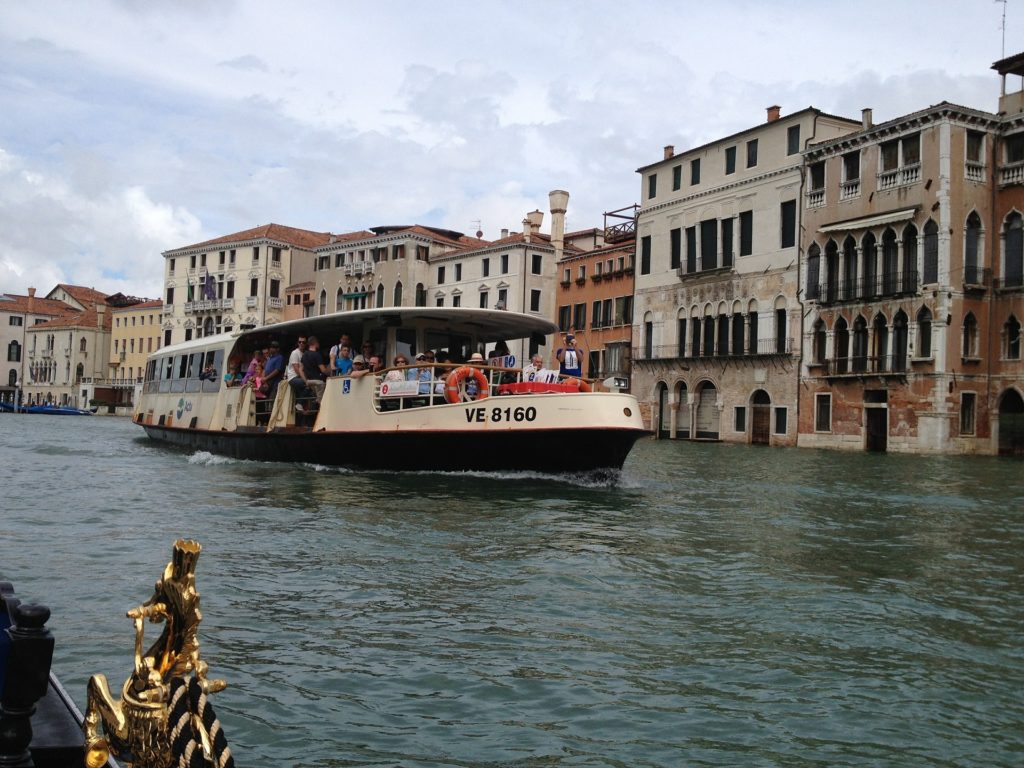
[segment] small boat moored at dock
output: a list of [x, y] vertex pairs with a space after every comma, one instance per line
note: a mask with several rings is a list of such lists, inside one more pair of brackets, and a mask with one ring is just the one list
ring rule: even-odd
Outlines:
[[[521, 470], [561, 472], [620, 468], [636, 440], [646, 434], [636, 399], [628, 393], [591, 391], [591, 383], [552, 371], [525, 371], [511, 353], [482, 360], [482, 352], [520, 340], [519, 349], [537, 350], [558, 330], [554, 323], [535, 316], [500, 310], [420, 307], [399, 307], [336, 313], [205, 338], [167, 347], [151, 355], [134, 419], [152, 438], [191, 450], [203, 450], [242, 459], [302, 462], [367, 469], [474, 471]], [[257, 386], [227, 386], [223, 374], [276, 341], [286, 359], [301, 337], [314, 336], [325, 342], [324, 353], [344, 333], [387, 361], [406, 360], [410, 362], [361, 375], [328, 377], [319, 404], [281, 382], [274, 398], [260, 399]], [[414, 359], [425, 350], [437, 358], [432, 362]]]

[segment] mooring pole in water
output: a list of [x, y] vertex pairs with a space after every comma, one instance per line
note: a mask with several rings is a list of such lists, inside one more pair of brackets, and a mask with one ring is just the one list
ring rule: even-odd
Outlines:
[[3, 688], [0, 692], [0, 768], [31, 768], [34, 764], [29, 748], [32, 738], [31, 718], [35, 711], [35, 704], [46, 694], [55, 640], [45, 625], [51, 615], [48, 607], [35, 604], [22, 604], [9, 593], [3, 595], [11, 626], [4, 630], [7, 655]]

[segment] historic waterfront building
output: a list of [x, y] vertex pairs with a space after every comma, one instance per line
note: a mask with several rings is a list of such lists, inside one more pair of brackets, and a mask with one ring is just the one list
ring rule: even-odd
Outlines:
[[163, 252], [165, 292], [162, 327], [164, 345], [236, 329], [242, 324], [263, 325], [284, 320], [285, 287], [297, 281], [292, 271], [295, 263], [311, 259], [316, 248], [329, 242], [331, 235], [274, 224], [269, 224], [208, 241]]
[[[374, 227], [370, 230], [338, 235], [315, 250], [313, 286], [296, 286], [295, 295], [308, 296], [301, 316], [315, 316], [343, 310], [396, 306], [438, 306], [503, 309], [554, 317], [555, 262], [562, 250], [567, 193], [556, 191], [551, 193], [552, 235], [539, 233], [544, 213], [535, 210], [525, 216], [521, 234], [502, 230], [500, 239], [487, 242], [479, 231], [474, 238], [453, 230], [421, 225]], [[537, 349], [537, 343], [524, 343], [509, 350], [519, 361]]]
[[111, 349], [106, 379], [101, 385], [109, 390], [106, 400], [107, 404], [122, 407], [129, 407], [133, 404], [136, 387], [142, 383], [148, 355], [160, 348], [163, 336], [162, 323], [163, 300], [145, 300], [137, 304], [112, 311], [111, 336]]
[[800, 274], [807, 314], [804, 327], [799, 445], [880, 451], [973, 453], [1024, 452], [1020, 326], [1022, 311], [1021, 243], [1024, 128], [1020, 93], [1005, 96], [1005, 76], [1024, 72], [1024, 56], [996, 63], [1004, 79], [999, 115], [943, 103], [875, 126], [867, 109], [860, 131], [814, 144], [804, 152], [807, 182], [802, 198], [806, 254]]
[[451, 230], [421, 225], [376, 226], [369, 231], [361, 231], [332, 236], [329, 242], [317, 248], [312, 262], [314, 287], [310, 295], [314, 303], [303, 315], [316, 316], [339, 311], [391, 306], [427, 306], [428, 300], [427, 291], [431, 276], [430, 260], [484, 242]]
[[808, 143], [837, 138], [857, 130], [861, 123], [809, 108], [784, 117], [777, 106], [768, 107], [767, 122], [677, 155], [667, 146], [662, 160], [639, 169], [642, 203], [637, 216], [637, 244], [633, 325], [633, 387], [651, 427], [666, 437], [794, 445], [797, 438], [798, 371], [801, 306], [797, 295], [802, 187], [802, 151]]
[[27, 330], [58, 316], [75, 313], [76, 308], [57, 299], [37, 297], [35, 288], [29, 287], [26, 295], [0, 293], [0, 348], [3, 352], [3, 366], [0, 370], [0, 402], [20, 402], [23, 384], [28, 380]]
[[578, 347], [583, 353], [582, 368], [584, 377], [603, 380], [613, 377], [620, 379], [620, 389], [628, 390], [630, 386], [633, 295], [634, 291], [635, 206], [605, 214], [605, 227], [566, 234], [566, 247], [558, 264], [559, 286], [556, 301], [558, 308], [557, 320], [560, 331], [575, 333]]
[[60, 283], [44, 298], [67, 305], [70, 310], [26, 328], [26, 350], [25, 377], [22, 382], [23, 403], [52, 403], [84, 408], [94, 399], [108, 401], [111, 395], [107, 378], [113, 309], [136, 305], [143, 300], [118, 294], [109, 296], [91, 288]]

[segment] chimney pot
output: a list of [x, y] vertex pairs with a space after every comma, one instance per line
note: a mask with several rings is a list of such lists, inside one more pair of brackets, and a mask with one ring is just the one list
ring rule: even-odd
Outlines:
[[768, 107], [767, 108], [767, 122], [772, 122], [777, 121], [780, 117], [781, 111], [781, 107], [778, 105], [773, 105]]
[[509, 236], [509, 232], [508, 228], [502, 228], [501, 231], [501, 239], [505, 239]]
[[862, 111], [862, 128], [865, 130], [869, 129], [873, 127], [873, 114], [871, 108], [863, 108]]
[[674, 155], [674, 145], [666, 145], [664, 148], [664, 159], [671, 159]]

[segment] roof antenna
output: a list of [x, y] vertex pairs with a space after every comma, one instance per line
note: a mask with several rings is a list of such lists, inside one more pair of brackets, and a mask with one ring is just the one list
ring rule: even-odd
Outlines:
[[1001, 59], [1005, 57], [1005, 43], [1006, 21], [1006, 11], [1008, 0], [995, 0], [995, 2], [1002, 3], [1003, 5], [1001, 25], [1002, 37], [1002, 44]]
[[482, 228], [482, 224], [481, 220], [476, 220], [470, 223], [476, 224], [476, 237], [481, 240], [483, 236]]

